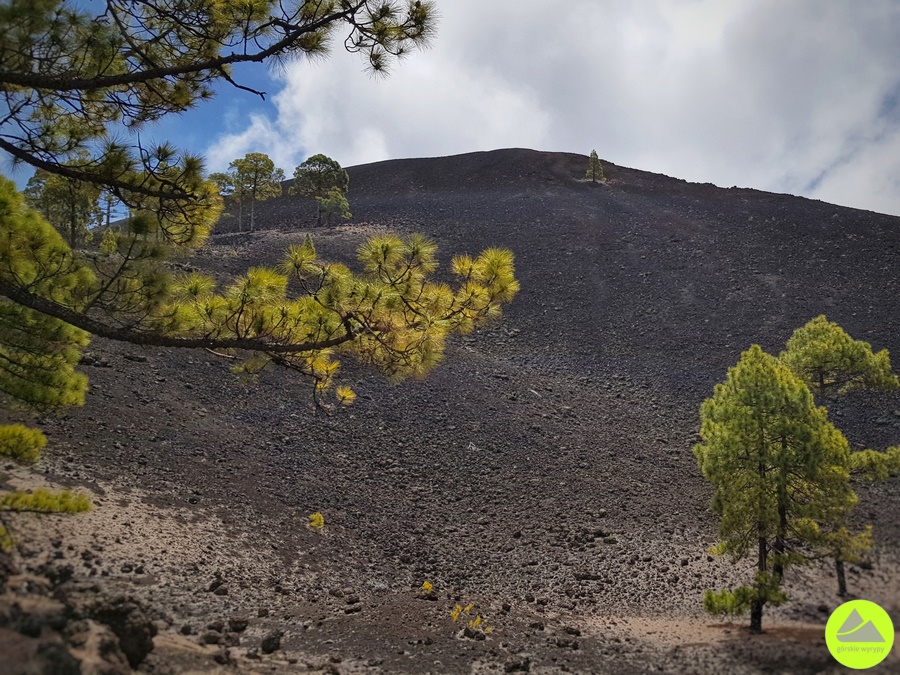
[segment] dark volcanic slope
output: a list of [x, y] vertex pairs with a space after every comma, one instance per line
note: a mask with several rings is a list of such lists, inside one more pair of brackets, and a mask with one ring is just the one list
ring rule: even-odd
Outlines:
[[[333, 586], [355, 585], [376, 597], [416, 587], [425, 579], [481, 598], [495, 615], [503, 601], [513, 603], [513, 612], [543, 612], [535, 597], [564, 613], [695, 614], [703, 589], [745, 577], [745, 568], [706, 559], [717, 526], [707, 507], [710, 491], [699, 476], [692, 454], [699, 404], [752, 342], [777, 353], [794, 329], [822, 312], [856, 336], [900, 355], [898, 264], [900, 260], [900, 219], [789, 196], [695, 184], [606, 164], [607, 185], [584, 184], [585, 156], [506, 150], [435, 159], [384, 162], [350, 169], [354, 225], [312, 230], [321, 256], [349, 259], [364, 236], [380, 228], [427, 233], [439, 243], [443, 256], [497, 245], [514, 249], [522, 290], [501, 325], [452, 342], [445, 363], [426, 381], [393, 387], [351, 367], [345, 374], [361, 396], [357, 407], [323, 418], [310, 412], [306, 385], [282, 373], [267, 374], [254, 389], [235, 384], [225, 363], [207, 354], [148, 350], [146, 364], [126, 360], [136, 349], [96, 342], [113, 369], [90, 369], [95, 386], [88, 406], [57, 425], [57, 445], [88, 441], [76, 450], [92, 477], [125, 476], [165, 503], [223, 507], [225, 523], [257, 529], [288, 565], [309, 565], [321, 584], [301, 591], [315, 595]], [[214, 237], [195, 264], [225, 273], [272, 261], [311, 224], [310, 208], [297, 199], [285, 198], [258, 205], [258, 222], [278, 230]], [[896, 480], [875, 487], [861, 486], [860, 518], [875, 525], [879, 544], [873, 570], [852, 575], [851, 582], [896, 611], [900, 593], [891, 565], [900, 551], [900, 487]], [[853, 444], [881, 447], [900, 441], [900, 397], [854, 397], [828, 407]], [[791, 578], [794, 616], [833, 600], [832, 580], [804, 583]], [[311, 538], [292, 514], [322, 510], [329, 525], [328, 538]], [[584, 641], [577, 658], [595, 664], [604, 652], [602, 638]], [[353, 638], [330, 635], [340, 646]]]

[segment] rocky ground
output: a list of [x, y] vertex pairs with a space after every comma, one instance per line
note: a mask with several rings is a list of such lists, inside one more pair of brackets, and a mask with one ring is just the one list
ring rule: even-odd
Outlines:
[[[393, 386], [348, 363], [343, 377], [360, 394], [356, 406], [327, 413], [313, 409], [309, 384], [281, 371], [266, 372], [256, 384], [238, 381], [218, 355], [93, 342], [84, 365], [92, 388], [85, 408], [38, 420], [51, 440], [40, 476], [7, 467], [5, 481], [30, 487], [41, 481], [84, 488], [94, 498], [94, 513], [65, 519], [19, 517], [20, 567], [0, 605], [0, 651], [24, 653], [43, 644], [100, 644], [114, 627], [85, 603], [103, 601], [146, 634], [153, 626], [155, 647], [138, 667], [145, 672], [547, 672], [838, 672], [824, 645], [823, 624], [840, 601], [828, 567], [791, 571], [786, 584], [793, 602], [766, 615], [767, 633], [759, 636], [702, 615], [702, 590], [747, 581], [751, 566], [708, 557], [718, 527], [691, 450], [697, 439], [699, 404], [752, 342], [777, 353], [795, 328], [822, 312], [858, 337], [900, 355], [900, 219], [788, 196], [695, 184], [606, 164], [606, 185], [578, 181], [588, 160], [576, 155], [510, 150], [437, 159], [392, 161], [350, 169], [352, 224], [310, 229], [315, 216], [302, 200], [286, 197], [257, 206], [258, 232], [218, 234], [188, 265], [226, 276], [273, 261], [311, 231], [321, 257], [351, 261], [356, 246], [375, 231], [423, 232], [438, 241], [445, 262], [451, 254], [502, 245], [515, 251], [522, 291], [499, 324], [453, 340], [444, 363], [427, 380]], [[859, 484], [858, 521], [875, 525], [876, 547], [864, 564], [850, 567], [850, 589], [900, 617], [900, 478], [876, 485]], [[823, 402], [854, 447], [882, 448], [900, 442], [900, 394], [858, 395]], [[83, 623], [31, 636], [9, 629], [32, 600]], [[449, 612], [469, 603], [493, 630], [464, 632]], [[312, 512], [324, 514], [324, 530], [305, 527]], [[435, 586], [430, 598], [419, 590], [426, 579]], [[881, 670], [900, 667], [895, 656]]]

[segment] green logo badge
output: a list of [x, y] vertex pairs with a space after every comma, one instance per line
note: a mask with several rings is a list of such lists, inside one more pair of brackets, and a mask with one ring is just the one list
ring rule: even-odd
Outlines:
[[891, 651], [894, 640], [894, 628], [890, 617], [885, 610], [875, 603], [864, 600], [854, 600], [842, 604], [831, 615], [827, 623], [825, 631], [826, 643], [831, 654], [841, 664], [852, 669], [865, 669], [873, 667], [886, 658]]

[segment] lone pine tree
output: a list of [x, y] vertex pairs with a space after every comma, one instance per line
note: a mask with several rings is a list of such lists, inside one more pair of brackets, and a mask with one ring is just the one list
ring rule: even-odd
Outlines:
[[604, 180], [604, 176], [602, 166], [596, 150], [592, 150], [589, 161], [589, 165], [586, 174], [586, 179], [590, 180], [594, 183]]
[[319, 207], [319, 215], [324, 214], [327, 226], [331, 224], [333, 218], [336, 219], [346, 220], [350, 219], [352, 215], [349, 210], [349, 204], [343, 193], [338, 188], [332, 188], [324, 197], [315, 197]]
[[720, 542], [715, 551], [738, 560], [751, 556], [756, 560], [754, 585], [720, 593], [708, 592], [704, 605], [711, 611], [750, 612], [750, 630], [761, 631], [764, 605], [784, 601], [781, 584], [786, 567], [807, 561], [804, 549], [819, 541], [820, 523], [832, 522], [855, 504], [856, 497], [849, 485], [849, 447], [846, 440], [828, 420], [825, 408], [816, 407], [807, 386], [777, 359], [755, 345], [746, 352], [701, 407], [701, 443], [693, 449], [703, 476], [714, 485], [713, 509], [720, 517]]

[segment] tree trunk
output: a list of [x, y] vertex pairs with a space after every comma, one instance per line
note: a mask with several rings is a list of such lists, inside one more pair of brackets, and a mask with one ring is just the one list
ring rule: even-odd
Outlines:
[[779, 504], [778, 512], [779, 516], [779, 528], [773, 544], [773, 551], [775, 555], [775, 559], [773, 565], [773, 572], [780, 583], [783, 578], [784, 572], [784, 563], [783, 558], [785, 550], [786, 527], [787, 529], [785, 509], [783, 505]]
[[[783, 578], [784, 572], [784, 562], [783, 558], [785, 550], [785, 543], [787, 535], [787, 491], [785, 478], [780, 472], [778, 487], [778, 502], [777, 506], [778, 516], [778, 528], [773, 547], [775, 558], [773, 565], [773, 573], [777, 577], [779, 584]], [[782, 454], [787, 453], [787, 437], [782, 437]]]
[[750, 616], [750, 632], [758, 634], [763, 632], [762, 631], [763, 601], [759, 599], [752, 600]]
[[253, 232], [255, 228], [255, 211], [256, 193], [255, 189], [251, 195], [251, 203], [250, 226], [250, 231]]
[[[765, 525], [761, 520], [762, 516], [763, 498], [760, 493], [759, 520], [757, 525], [758, 547], [758, 572], [760, 576], [767, 572], [767, 563], [768, 543], [765, 535]], [[757, 581], [757, 597], [751, 602], [750, 629], [751, 633], [762, 633], [762, 620], [764, 601], [759, 595], [759, 581]], [[765, 481], [765, 466], [762, 460], [762, 444], [759, 450], [760, 454], [758, 462], [758, 473], [760, 480], [760, 491]]]
[[[760, 598], [756, 598], [751, 603], [750, 626], [751, 633], [762, 633], [762, 621], [764, 601]], [[758, 541], [758, 570], [761, 574], [766, 572], [767, 566], [767, 542], [764, 537], [760, 537]]]
[[238, 228], [239, 232], [242, 232], [243, 208], [243, 198], [242, 196], [238, 198], [239, 204], [239, 211]]
[[838, 586], [838, 595], [844, 598], [847, 594], [847, 589], [844, 562], [837, 556], [834, 557]]
[[70, 248], [74, 250], [76, 248], [77, 230], [77, 224], [76, 213], [74, 205], [73, 205], [70, 212], [70, 216], [69, 239]]

